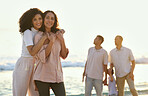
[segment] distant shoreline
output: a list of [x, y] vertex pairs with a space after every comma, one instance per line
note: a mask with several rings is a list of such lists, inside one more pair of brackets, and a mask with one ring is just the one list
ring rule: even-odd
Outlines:
[[144, 64], [142, 65], [147, 64], [148, 64], [148, 63], [142, 62], [134, 62], [137, 64]]

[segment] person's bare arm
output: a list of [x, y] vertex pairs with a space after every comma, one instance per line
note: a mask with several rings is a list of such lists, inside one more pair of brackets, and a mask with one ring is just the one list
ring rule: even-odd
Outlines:
[[109, 70], [112, 70], [114, 66], [113, 63], [110, 63], [110, 67]]
[[86, 72], [87, 61], [86, 61], [84, 70], [82, 78], [82, 82], [84, 82], [84, 79]]
[[61, 43], [61, 49], [60, 56], [64, 59], [67, 57], [68, 53], [69, 52], [67, 48], [66, 49], [65, 41], [61, 32], [57, 32], [56, 36], [57, 36]]
[[27, 48], [31, 56], [33, 56], [40, 50], [44, 43], [47, 38], [47, 36], [45, 34], [35, 45], [27, 46]]
[[66, 47], [64, 39], [62, 42], [61, 40], [61, 46], [62, 46], [60, 54], [63, 59], [65, 59], [67, 57], [68, 53], [68, 49]]
[[114, 66], [113, 63], [110, 63], [109, 74], [111, 78], [111, 81], [113, 81], [113, 76], [111, 74], [112, 71]]
[[105, 80], [103, 81], [105, 86], [106, 84], [107, 86], [107, 64], [105, 64], [103, 65], [105, 74]]
[[45, 50], [45, 56], [48, 57], [50, 55], [53, 43], [53, 41], [50, 41], [49, 44], [48, 44], [46, 49]]
[[130, 62], [132, 62], [132, 64], [130, 73], [130, 77], [133, 81], [134, 79], [134, 74], [133, 74], [135, 67], [135, 60], [134, 60]]
[[112, 70], [109, 69], [108, 72], [110, 77], [110, 81], [113, 82], [113, 79]]
[[113, 82], [113, 77], [114, 76], [110, 75], [109, 74], [111, 82]]
[[55, 35], [51, 34], [52, 35], [47, 34], [49, 41], [49, 42], [45, 50], [45, 55], [47, 58], [50, 54], [52, 49], [53, 44], [55, 40], [54, 38], [56, 38]]

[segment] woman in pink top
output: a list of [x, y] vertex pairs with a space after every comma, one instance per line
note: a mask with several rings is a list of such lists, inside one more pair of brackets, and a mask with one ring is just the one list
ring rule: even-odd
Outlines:
[[56, 96], [66, 96], [65, 89], [63, 81], [63, 75], [61, 63], [60, 57], [62, 57], [64, 59], [66, 58], [68, 54], [68, 50], [65, 45], [65, 42], [63, 36], [64, 30], [60, 30], [58, 27], [58, 20], [56, 14], [52, 11], [45, 11], [43, 15], [44, 24], [43, 28], [43, 32], [39, 32], [35, 37], [35, 43], [37, 43], [45, 33], [48, 37], [48, 41], [47, 39], [44, 44], [38, 53], [35, 57], [36, 65], [34, 72], [34, 76], [35, 84], [39, 92], [40, 96], [49, 96], [49, 88], [51, 88]]
[[13, 72], [13, 96], [26, 96], [28, 90], [28, 95], [31, 96], [39, 96], [38, 92], [35, 91], [33, 85], [33, 80], [32, 75], [34, 67], [34, 61], [33, 57], [40, 49], [44, 43], [44, 42], [47, 38], [47, 36], [46, 35], [42, 37], [40, 41], [38, 43], [34, 44], [33, 40], [35, 35], [39, 30], [41, 27], [43, 22], [42, 17], [43, 13], [38, 9], [36, 8], [32, 8], [24, 13], [21, 17], [19, 21], [19, 24], [20, 30], [19, 30], [22, 35], [22, 52], [21, 57], [20, 57], [15, 65], [15, 68]]

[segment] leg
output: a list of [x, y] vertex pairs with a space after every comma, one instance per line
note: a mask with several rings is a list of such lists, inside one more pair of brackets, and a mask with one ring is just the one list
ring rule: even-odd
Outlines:
[[133, 96], [138, 96], [138, 94], [136, 90], [134, 85], [134, 81], [129, 77], [129, 73], [126, 78], [126, 80], [129, 86], [130, 90], [130, 92], [131, 92]]
[[118, 77], [116, 79], [118, 92], [118, 96], [124, 96], [124, 89], [125, 81], [125, 77], [120, 77], [122, 78]]
[[[22, 76], [19, 72], [14, 71], [13, 74], [13, 96], [26, 96], [28, 87], [29, 85], [29, 80], [28, 79], [30, 78], [26, 78], [28, 77], [23, 74]], [[18, 77], [19, 77], [19, 78], [18, 79]], [[24, 79], [23, 80], [23, 78], [24, 78]]]
[[26, 96], [29, 84], [31, 72], [32, 72], [32, 67], [29, 65], [33, 64], [33, 59], [31, 58], [26, 58], [23, 57], [19, 58], [15, 66], [15, 68], [13, 74], [13, 96]]
[[85, 96], [91, 96], [91, 90], [92, 92], [93, 85], [92, 80], [93, 82], [92, 78], [86, 77], [85, 84]]
[[95, 79], [93, 83], [94, 86], [96, 91], [97, 96], [102, 96], [103, 83], [103, 82], [104, 81]]
[[28, 93], [29, 96], [39, 96], [39, 95], [38, 91], [35, 91], [35, 88], [33, 87], [35, 87], [33, 79], [33, 75], [31, 75], [31, 77], [29, 78], [31, 78], [29, 82]]
[[39, 92], [39, 96], [49, 96], [50, 95], [49, 92], [49, 85], [50, 87], [49, 83], [39, 81], [35, 81], [37, 87]]
[[66, 96], [66, 94], [64, 84], [63, 82], [59, 83], [50, 83], [52, 89], [55, 95], [56, 96]]

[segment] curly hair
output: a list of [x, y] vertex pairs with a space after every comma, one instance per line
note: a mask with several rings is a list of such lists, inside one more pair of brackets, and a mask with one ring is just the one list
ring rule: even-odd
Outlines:
[[36, 14], [40, 14], [43, 18], [43, 12], [37, 8], [30, 8], [32, 9], [27, 10], [21, 17], [19, 20], [19, 27], [20, 27], [19, 31], [22, 35], [23, 34], [25, 30], [30, 29], [30, 31], [32, 26], [33, 28], [32, 20], [35, 16]]
[[59, 29], [59, 24], [57, 16], [53, 11], [49, 10], [48, 10], [44, 12], [43, 15], [43, 25], [41, 29], [41, 31], [45, 32], [46, 30], [45, 29], [44, 20], [48, 12], [49, 13], [53, 13], [55, 18], [55, 20], [54, 24], [51, 28], [51, 32], [56, 33]]

